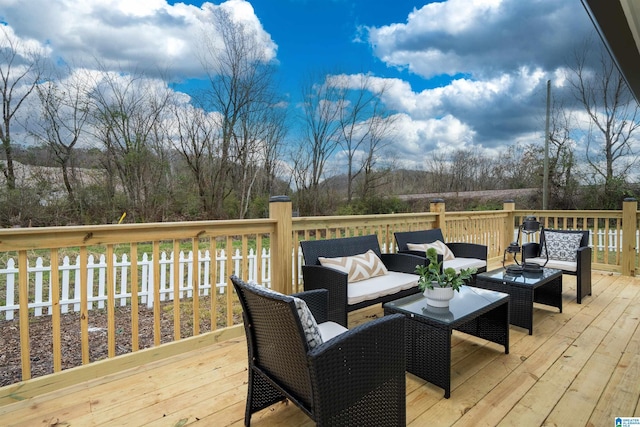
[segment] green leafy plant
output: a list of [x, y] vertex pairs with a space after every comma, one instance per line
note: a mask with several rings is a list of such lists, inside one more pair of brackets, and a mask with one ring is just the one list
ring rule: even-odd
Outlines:
[[429, 265], [417, 265], [415, 271], [420, 277], [418, 283], [419, 288], [422, 292], [426, 289], [433, 289], [435, 284], [439, 287], [443, 288], [450, 287], [459, 292], [460, 287], [469, 281], [476, 272], [476, 268], [462, 269], [458, 274], [455, 269], [450, 267], [442, 270], [442, 261], [438, 262], [438, 254], [434, 248], [429, 248], [426, 252], [426, 256], [429, 262]]

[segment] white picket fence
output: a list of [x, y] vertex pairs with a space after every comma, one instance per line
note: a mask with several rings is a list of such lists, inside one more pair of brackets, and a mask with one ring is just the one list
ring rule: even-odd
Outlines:
[[[179, 297], [193, 297], [193, 276], [197, 275], [199, 295], [208, 296], [211, 291], [211, 257], [209, 251], [198, 252], [198, 267], [194, 271], [193, 252], [179, 252]], [[28, 265], [29, 281], [33, 295], [28, 304], [34, 311], [35, 316], [51, 313], [52, 298], [50, 276], [51, 266], [45, 266], [42, 258], [37, 258], [34, 265]], [[60, 308], [62, 313], [80, 310], [80, 258], [78, 255], [72, 263], [69, 257], [64, 257], [63, 262], [59, 267], [60, 283]], [[87, 265], [87, 309], [104, 308], [107, 300], [106, 257], [102, 254], [97, 261], [94, 256], [89, 255]], [[9, 258], [5, 268], [0, 268], [0, 287], [6, 284], [4, 305], [0, 299], [0, 320], [12, 320], [19, 306], [16, 300], [18, 281], [18, 270], [15, 259]], [[126, 253], [119, 259], [114, 255], [113, 273], [115, 302], [121, 306], [128, 305], [132, 293], [129, 288], [131, 263]], [[139, 302], [150, 308], [154, 305], [153, 258], [145, 253], [138, 262], [139, 274], [138, 292]], [[217, 270], [215, 288], [218, 293], [224, 293], [227, 285], [227, 277], [232, 273], [240, 274], [242, 257], [238, 249], [232, 256], [232, 265], [228, 266], [227, 253], [222, 249], [216, 254]], [[159, 280], [160, 292], [160, 301], [171, 301], [174, 297], [174, 273], [173, 253], [161, 252], [160, 257], [160, 276]], [[270, 286], [270, 255], [264, 248], [259, 256], [251, 249], [248, 256], [248, 278]], [[258, 263], [261, 263], [262, 277], [258, 278]]]
[[[596, 251], [603, 251], [606, 249], [611, 252], [615, 252], [622, 244], [622, 231], [609, 230], [607, 233], [605, 230], [599, 230], [595, 234], [591, 229], [589, 236], [589, 245]], [[521, 243], [530, 242], [537, 242], [539, 237], [536, 234], [528, 235], [521, 235]], [[636, 253], [639, 253], [640, 249], [640, 230], [636, 232], [636, 245], [635, 243]], [[515, 227], [513, 237], [514, 242], [518, 237], [518, 228]]]

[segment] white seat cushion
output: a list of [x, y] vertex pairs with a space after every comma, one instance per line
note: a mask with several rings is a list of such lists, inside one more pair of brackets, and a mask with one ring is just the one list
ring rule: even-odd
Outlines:
[[478, 269], [486, 267], [487, 263], [483, 260], [472, 258], [467, 258], [457, 257], [452, 260], [443, 262], [443, 268], [453, 268], [459, 273], [461, 269], [475, 268]]
[[[548, 263], [545, 266], [545, 268], [549, 268], [556, 269], [573, 272], [577, 272], [577, 262], [564, 261], [556, 260], [549, 259]], [[546, 262], [546, 258], [542, 258], [538, 257], [539, 258], [526, 258], [526, 262], [532, 262], [537, 264], [542, 265]]]
[[323, 341], [324, 342], [328, 341], [328, 340], [341, 334], [349, 330], [343, 326], [339, 324], [334, 322], [329, 321], [318, 324], [318, 328]]
[[375, 299], [384, 296], [396, 293], [402, 290], [409, 289], [417, 286], [418, 280], [418, 275], [413, 274], [390, 271], [387, 274], [348, 284], [348, 290], [347, 294], [348, 300], [348, 304], [353, 305], [363, 301]]

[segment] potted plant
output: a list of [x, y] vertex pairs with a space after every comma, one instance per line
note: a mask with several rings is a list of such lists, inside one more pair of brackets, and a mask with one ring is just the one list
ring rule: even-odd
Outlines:
[[428, 265], [417, 265], [415, 271], [419, 276], [418, 286], [421, 291], [423, 291], [429, 305], [437, 307], [448, 307], [450, 299], [454, 296], [454, 291], [459, 291], [460, 287], [472, 279], [472, 275], [476, 273], [477, 269], [473, 268], [467, 269], [463, 269], [458, 272], [454, 269], [450, 267], [445, 269], [442, 268], [442, 261], [438, 262], [438, 254], [434, 248], [429, 248], [426, 252], [426, 257], [429, 262]]

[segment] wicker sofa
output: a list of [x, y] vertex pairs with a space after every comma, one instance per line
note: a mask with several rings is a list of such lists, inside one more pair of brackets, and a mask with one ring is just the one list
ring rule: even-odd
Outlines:
[[402, 232], [394, 232], [398, 253], [412, 254], [424, 257], [426, 251], [411, 249], [412, 244], [420, 245], [427, 244], [431, 244], [435, 242], [442, 242], [452, 253], [453, 259], [446, 259], [440, 254], [438, 259], [443, 260], [443, 268], [453, 268], [457, 271], [468, 268], [476, 268], [478, 273], [486, 271], [488, 251], [486, 245], [462, 242], [445, 242], [442, 231], [439, 227], [434, 229]]
[[[300, 242], [304, 260], [302, 271], [305, 290], [325, 289], [329, 290], [329, 299], [328, 318], [346, 327], [349, 312], [372, 305], [389, 301], [419, 292], [417, 285], [418, 276], [414, 273], [416, 265], [425, 263], [425, 258], [409, 254], [382, 254], [376, 234], [350, 237], [321, 240], [310, 240]], [[370, 249], [383, 264], [388, 273], [354, 282], [349, 280], [349, 273], [322, 264], [323, 259], [346, 259], [367, 253]]]

